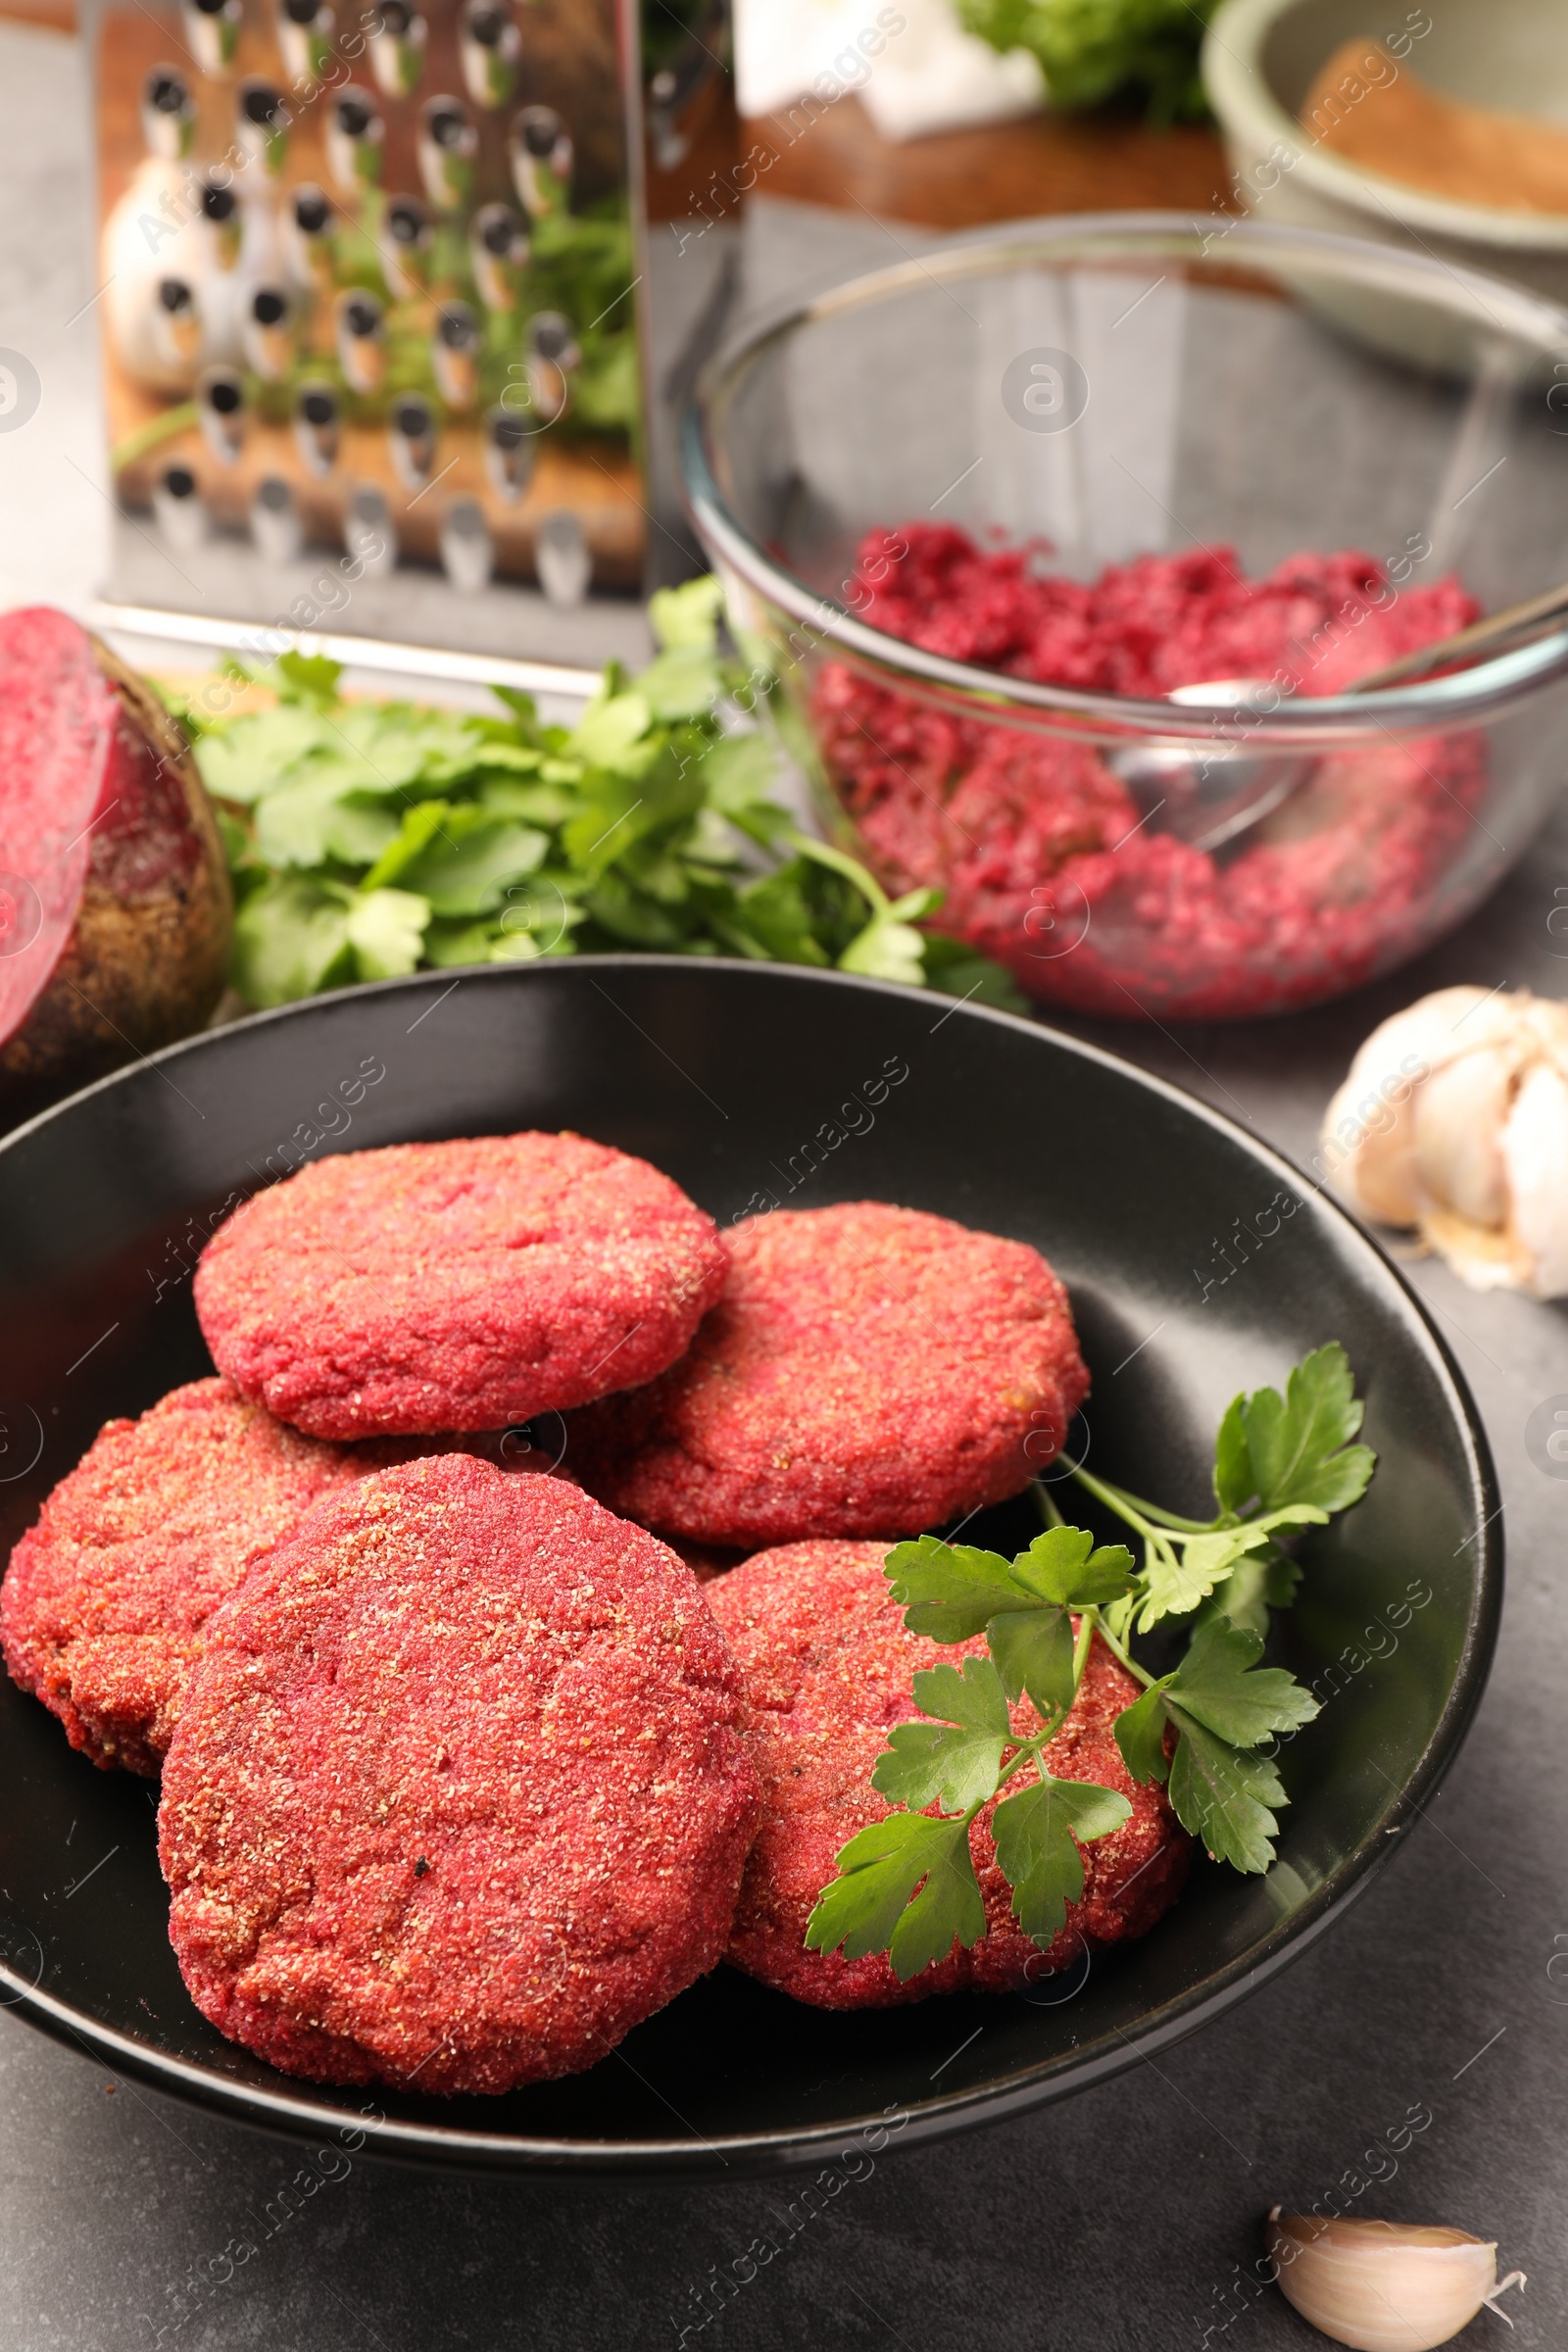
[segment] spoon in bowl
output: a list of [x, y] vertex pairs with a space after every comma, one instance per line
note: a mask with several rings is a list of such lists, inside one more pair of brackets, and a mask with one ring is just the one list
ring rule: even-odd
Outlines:
[[[1250, 748], [1245, 743], [1218, 741], [1204, 745], [1156, 740], [1106, 751], [1104, 759], [1141, 810], [1140, 826], [1170, 833], [1199, 850], [1211, 853], [1264, 819], [1299, 787], [1315, 764], [1317, 755]], [[1264, 688], [1264, 681], [1237, 678], [1201, 682], [1174, 689], [1167, 699], [1179, 705], [1222, 709], [1244, 706]]]
[[[1143, 811], [1139, 826], [1153, 824], [1202, 852], [1213, 852], [1262, 821], [1297, 791], [1316, 764], [1319, 754], [1251, 749], [1244, 742], [1217, 741], [1203, 746], [1166, 741], [1126, 746], [1105, 754], [1106, 761]], [[1481, 656], [1500, 649], [1516, 638], [1525, 643], [1568, 616], [1568, 583], [1495, 612], [1368, 673], [1341, 690], [1347, 695], [1362, 695], [1413, 679], [1463, 656]], [[1225, 710], [1245, 708], [1273, 689], [1268, 681], [1228, 677], [1175, 688], [1167, 699], [1183, 706]]]

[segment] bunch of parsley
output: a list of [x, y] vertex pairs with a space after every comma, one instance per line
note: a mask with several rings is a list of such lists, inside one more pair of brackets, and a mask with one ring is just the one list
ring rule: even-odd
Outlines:
[[[1325, 1521], [1364, 1494], [1376, 1457], [1354, 1440], [1363, 1418], [1343, 1349], [1331, 1343], [1292, 1370], [1284, 1396], [1270, 1388], [1232, 1400], [1218, 1431], [1213, 1481], [1218, 1513], [1204, 1524], [1176, 1516], [1075, 1469], [1078, 1482], [1141, 1537], [1144, 1556], [1063, 1523], [1041, 1490], [1054, 1524], [1015, 1559], [924, 1536], [890, 1552], [885, 1570], [909, 1631], [948, 1645], [984, 1636], [987, 1653], [915, 1673], [912, 1697], [922, 1719], [894, 1727], [871, 1783], [896, 1808], [848, 1841], [808, 1924], [807, 1945], [858, 1957], [886, 1950], [901, 1981], [984, 1936], [987, 1921], [970, 1849], [971, 1827], [995, 1797], [992, 1836], [1020, 1928], [1047, 1949], [1083, 1889], [1083, 1846], [1119, 1829], [1132, 1812], [1126, 1796], [1097, 1784], [1053, 1777], [1044, 1758], [1075, 1700], [1097, 1632], [1144, 1690], [1113, 1726], [1122, 1760], [1135, 1783], [1166, 1783], [1175, 1816], [1216, 1857], [1247, 1873], [1267, 1870], [1286, 1791], [1264, 1743], [1312, 1721], [1316, 1699], [1281, 1668], [1259, 1666], [1271, 1606], [1290, 1602], [1299, 1572], [1276, 1544], [1276, 1533]], [[1179, 1664], [1157, 1678], [1132, 1655], [1129, 1636], [1171, 1618], [1191, 1633]], [[1012, 1708], [1026, 1694], [1038, 1729], [1014, 1730]]]
[[1142, 96], [1152, 122], [1203, 118], [1207, 111], [1199, 72], [1199, 53], [1204, 29], [1218, 0], [959, 0], [964, 25], [1004, 53], [1022, 46], [1039, 58], [1054, 105], [1066, 109], [1088, 108], [1128, 92]]
[[743, 674], [717, 651], [718, 583], [705, 578], [654, 597], [650, 614], [662, 651], [636, 679], [612, 664], [575, 728], [540, 725], [530, 697], [497, 688], [505, 715], [473, 716], [405, 704], [343, 701], [336, 663], [288, 653], [262, 675], [277, 692], [276, 707], [205, 721], [198, 705], [180, 705], [205, 783], [219, 807], [237, 898], [233, 986], [251, 1005], [271, 1005], [346, 984], [435, 968], [623, 949], [751, 957], [845, 970], [1019, 1006], [1005, 973], [955, 941], [915, 927], [938, 907], [940, 893], [921, 889], [891, 902], [865, 868], [838, 849], [799, 834], [788, 811], [770, 799], [777, 758], [768, 735], [743, 729], [731, 699]]

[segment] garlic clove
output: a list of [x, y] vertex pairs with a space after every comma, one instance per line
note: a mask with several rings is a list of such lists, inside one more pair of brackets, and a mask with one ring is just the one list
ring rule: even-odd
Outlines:
[[1369, 1035], [1351, 1064], [1351, 1074], [1374, 1083], [1403, 1066], [1420, 1065], [1424, 1073], [1437, 1070], [1455, 1057], [1482, 1047], [1505, 1042], [1513, 1036], [1519, 1019], [1519, 997], [1472, 986], [1456, 986], [1432, 993], [1381, 1024]]
[[1421, 1239], [1429, 1249], [1437, 1252], [1469, 1288], [1482, 1292], [1494, 1289], [1530, 1290], [1535, 1263], [1511, 1229], [1481, 1226], [1449, 1210], [1428, 1202], [1421, 1211], [1419, 1222]]
[[[1357, 2352], [1432, 2352], [1460, 2332], [1497, 2290], [1494, 2245], [1450, 2228], [1404, 2226], [1373, 2221], [1282, 2215], [1276, 2206], [1268, 2220], [1268, 2247], [1286, 2299], [1320, 2332]], [[1525, 2283], [1516, 2272], [1503, 2284]]]
[[1541, 1053], [1568, 1077], [1568, 1004], [1522, 995], [1517, 1001], [1523, 1021], [1538, 1042]]
[[1508, 1217], [1508, 1190], [1501, 1147], [1502, 1128], [1509, 1109], [1521, 1056], [1512, 1040], [1509, 1047], [1492, 1047], [1466, 1053], [1437, 1069], [1418, 1086], [1412, 1098], [1415, 1164], [1419, 1188], [1435, 1202], [1485, 1228], [1501, 1228]]
[[1326, 1114], [1322, 1134], [1322, 1164], [1336, 1189], [1357, 1211], [1381, 1223], [1416, 1225], [1420, 1210], [1412, 1102], [1414, 1090], [1450, 1061], [1471, 1051], [1513, 1038], [1517, 1020], [1510, 1002], [1474, 986], [1440, 990], [1383, 1022], [1364, 1041]]
[[1322, 1130], [1322, 1161], [1339, 1194], [1360, 1213], [1376, 1222], [1401, 1226], [1416, 1224], [1421, 1208], [1415, 1157], [1415, 1123], [1412, 1097], [1395, 1104], [1352, 1075], [1331, 1101]]
[[1411, 1227], [1474, 1289], [1512, 1288], [1544, 1299], [1568, 1296], [1568, 1003], [1468, 987], [1439, 991], [1380, 1025], [1363, 1044], [1327, 1112], [1317, 1166], [1351, 1206], [1373, 1221]]
[[1568, 1296], [1568, 1078], [1554, 1065], [1541, 1060], [1530, 1069], [1520, 1085], [1501, 1134], [1501, 1154], [1512, 1204], [1512, 1231], [1528, 1269], [1522, 1286], [1541, 1299]]

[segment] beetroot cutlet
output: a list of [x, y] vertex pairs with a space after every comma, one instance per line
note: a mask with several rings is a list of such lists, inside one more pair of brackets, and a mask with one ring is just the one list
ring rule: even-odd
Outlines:
[[474, 1458], [453, 1454], [375, 1474], [321, 1503], [215, 1617], [164, 1772], [159, 1853], [172, 1891], [171, 1935], [191, 1997], [220, 2031], [283, 2071], [317, 2080], [493, 2093], [587, 2067], [722, 1956], [760, 1803], [758, 1778], [738, 1730], [739, 1684], [733, 1660], [694, 1579], [664, 1546], [559, 1479], [513, 1478]]
[[178, 1715], [184, 1686], [210, 1613], [271, 1544], [294, 1528], [323, 1491], [362, 1475], [368, 1465], [339, 1447], [303, 1437], [238, 1396], [225, 1380], [208, 1378], [177, 1388], [138, 1420], [110, 1420], [81, 1461], [47, 1496], [37, 1522], [18, 1543], [0, 1590], [0, 1641], [11, 1677], [60, 1716], [73, 1744], [100, 1763], [156, 1775]]
[[810, 1211], [779, 1211], [739, 1224], [724, 1239], [730, 1264], [724, 1290], [681, 1363], [651, 1385], [571, 1417], [564, 1468], [612, 1507], [659, 1531], [710, 1544], [756, 1545], [822, 1536], [906, 1536], [1015, 1494], [1054, 1455], [1089, 1386], [1063, 1287], [1034, 1249], [917, 1211], [866, 1201]]
[[[1083, 1848], [1085, 1888], [1048, 1953], [1029, 1941], [1010, 1915], [1011, 1892], [996, 1862], [987, 1807], [972, 1831], [972, 1852], [989, 1922], [984, 1938], [901, 1984], [884, 1954], [856, 1958], [805, 1948], [806, 1926], [819, 1893], [836, 1875], [836, 1855], [852, 1836], [893, 1809], [871, 1787], [871, 1773], [892, 1725], [912, 1718], [911, 1675], [941, 1660], [985, 1653], [983, 1639], [948, 1648], [907, 1633], [883, 1572], [885, 1545], [814, 1541], [759, 1553], [706, 1590], [742, 1671], [746, 1704], [743, 1725], [763, 1783], [763, 1815], [746, 1874], [727, 1957], [742, 1970], [800, 2000], [835, 2010], [891, 2005], [956, 1989], [1018, 1990], [1075, 1960], [1084, 1944], [1119, 1941], [1146, 1933], [1174, 1900], [1185, 1878], [1191, 1848], [1161, 1789], [1132, 1782], [1111, 1731], [1116, 1714], [1139, 1695], [1139, 1688], [1097, 1637], [1072, 1712], [1044, 1755], [1053, 1775], [1100, 1783], [1128, 1797], [1133, 1813], [1120, 1830]], [[1026, 1699], [1014, 1711], [1015, 1724], [1038, 1722]]]
[[240, 1391], [312, 1435], [345, 1440], [377, 1434], [494, 1429], [652, 1378], [682, 1353], [723, 1280], [723, 1258], [712, 1223], [668, 1178], [642, 1161], [573, 1134], [529, 1133], [345, 1153], [313, 1164], [244, 1204], [210, 1240], [194, 1277], [197, 1312], [216, 1362]]

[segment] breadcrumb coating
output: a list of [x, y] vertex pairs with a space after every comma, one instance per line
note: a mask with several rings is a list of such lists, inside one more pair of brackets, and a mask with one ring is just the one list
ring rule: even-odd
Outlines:
[[176, 1388], [137, 1420], [111, 1419], [77, 1466], [47, 1496], [36, 1524], [19, 1541], [0, 1589], [0, 1642], [11, 1677], [59, 1716], [73, 1744], [101, 1765], [156, 1775], [177, 1720], [184, 1687], [209, 1616], [271, 1544], [292, 1531], [321, 1493], [363, 1475], [370, 1464], [341, 1446], [318, 1442], [282, 1425], [219, 1377]]
[[1089, 1386], [1063, 1287], [1036, 1250], [931, 1214], [870, 1201], [747, 1219], [723, 1237], [730, 1266], [722, 1295], [682, 1360], [661, 1379], [570, 1417], [564, 1469], [618, 1511], [665, 1534], [716, 1545], [761, 1545], [818, 1537], [908, 1536], [1017, 1493], [1054, 1456]]
[[197, 1313], [217, 1365], [242, 1393], [309, 1434], [330, 1438], [494, 1429], [651, 1379], [682, 1353], [723, 1280], [723, 1259], [712, 1222], [670, 1179], [645, 1162], [573, 1134], [528, 1133], [343, 1153], [315, 1162], [245, 1203], [208, 1242], [194, 1279]]
[[588, 2067], [722, 1956], [760, 1804], [758, 1777], [738, 1729], [739, 1679], [695, 1578], [664, 1546], [559, 1479], [510, 1476], [471, 1456], [450, 1453], [372, 1475], [320, 1504], [215, 1616], [165, 1768], [159, 1832], [174, 1949], [193, 2000], [218, 2029], [286, 2073], [336, 2082], [381, 2082], [434, 2093], [496, 2092]]

